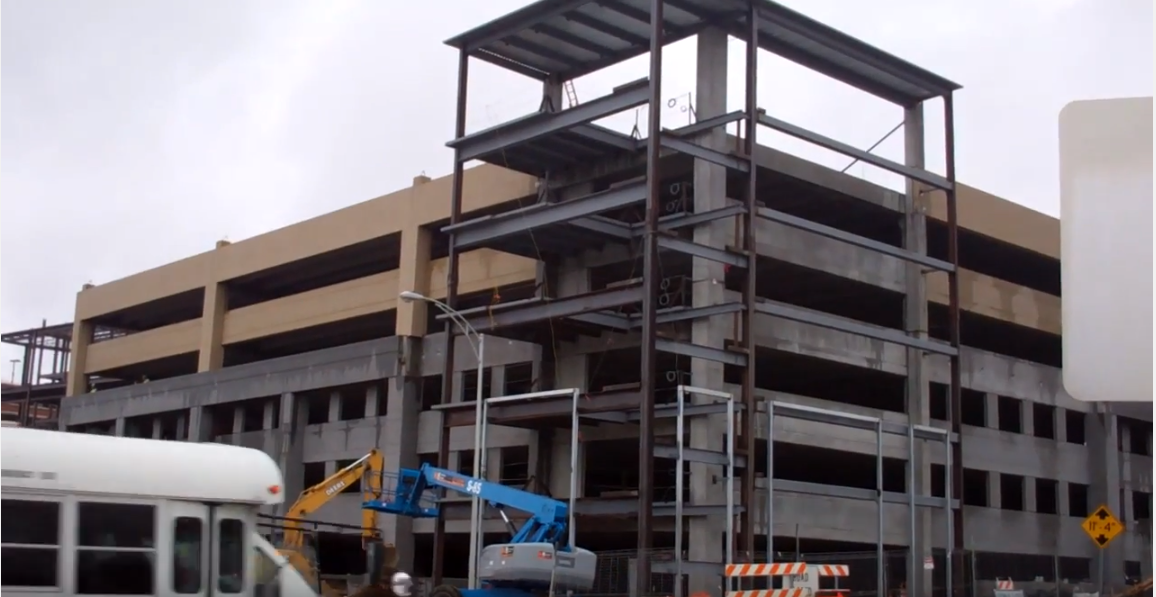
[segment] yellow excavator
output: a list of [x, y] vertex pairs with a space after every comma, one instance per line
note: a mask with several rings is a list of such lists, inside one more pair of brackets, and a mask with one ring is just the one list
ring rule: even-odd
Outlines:
[[[373, 449], [366, 455], [339, 470], [321, 482], [304, 490], [293, 504], [287, 509], [284, 517], [279, 518], [281, 533], [278, 550], [311, 585], [320, 589], [326, 597], [345, 593], [321, 583], [316, 566], [315, 548], [306, 527], [312, 524], [304, 519], [360, 480], [363, 502], [381, 496], [384, 458], [379, 450]], [[383, 545], [375, 511], [363, 508], [361, 530], [363, 547], [370, 556], [369, 561], [386, 566], [396, 566], [397, 555], [392, 546]], [[376, 576], [375, 571], [370, 571], [372, 576]]]

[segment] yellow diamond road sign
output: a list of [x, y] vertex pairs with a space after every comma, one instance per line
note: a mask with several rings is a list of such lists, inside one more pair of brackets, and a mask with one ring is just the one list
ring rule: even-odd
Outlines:
[[1086, 533], [1098, 547], [1104, 548], [1117, 536], [1125, 530], [1124, 526], [1112, 513], [1106, 506], [1102, 505], [1084, 520], [1081, 526]]

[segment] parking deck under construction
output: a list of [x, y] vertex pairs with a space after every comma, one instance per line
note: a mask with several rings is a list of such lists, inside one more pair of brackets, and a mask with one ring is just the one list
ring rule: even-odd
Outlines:
[[[1151, 422], [1071, 400], [1060, 387], [1058, 222], [956, 182], [952, 96], [961, 86], [773, 2], [761, 0], [542, 0], [447, 41], [460, 54], [451, 177], [417, 177], [410, 188], [136, 275], [82, 289], [70, 334], [67, 382], [36, 391], [60, 400], [60, 427], [69, 430], [241, 444], [264, 449], [281, 463], [289, 495], [311, 485], [376, 447], [389, 471], [427, 463], [464, 473], [481, 463], [481, 477], [574, 501], [577, 544], [601, 554], [595, 594], [680, 595], [718, 591], [725, 563], [768, 562], [781, 552], [841, 552], [823, 562], [850, 566], [849, 586], [864, 592], [912, 587], [920, 594], [1006, 577], [1121, 580], [1150, 561], [1150, 535], [1132, 532], [1101, 551], [1084, 536], [1078, 522], [1101, 502], [1138, 530], [1151, 514]], [[786, 122], [760, 106], [758, 63], [768, 51], [893, 103], [903, 124], [905, 157], [894, 161]], [[400, 566], [435, 581], [464, 576], [471, 502], [448, 500], [435, 520], [382, 516], [382, 539], [399, 547]], [[469, 67], [479, 59], [542, 82], [540, 110], [486, 130], [466, 131]], [[693, 36], [697, 41], [694, 119], [688, 124], [662, 121], [663, 48]], [[785, 134], [907, 179], [899, 192], [789, 155], [758, 141], [759, 130]], [[576, 78], [647, 54], [650, 75], [578, 103], [565, 89]], [[728, 110], [728, 40], [745, 42], [741, 110]], [[316, 520], [358, 525], [357, 495], [342, 495], [316, 512]], [[635, 135], [597, 123], [631, 109], [647, 116]], [[945, 170], [928, 170], [924, 137], [944, 138]], [[489, 542], [499, 542], [505, 525], [491, 512], [480, 524]], [[358, 540], [327, 537], [322, 551], [358, 550]], [[928, 110], [942, 110], [944, 131], [923, 130]], [[404, 300], [403, 291], [443, 302]]]

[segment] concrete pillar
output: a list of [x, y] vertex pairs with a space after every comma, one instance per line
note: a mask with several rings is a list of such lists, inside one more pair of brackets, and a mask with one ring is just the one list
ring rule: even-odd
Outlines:
[[278, 422], [275, 418], [277, 402], [268, 398], [263, 405], [262, 418], [262, 430], [272, 430], [276, 428]]
[[[550, 494], [556, 498], [564, 500], [571, 496], [570, 459], [570, 453], [571, 435], [569, 430], [558, 429], [552, 435], [552, 443], [550, 447], [552, 468], [549, 481]], [[584, 443], [579, 442], [578, 466], [575, 483], [578, 498], [584, 497], [584, 468], [586, 451]]]
[[1070, 499], [1069, 492], [1069, 482], [1060, 479], [1057, 483], [1057, 513], [1059, 516], [1066, 517], [1071, 515]]
[[196, 406], [189, 409], [189, 424], [188, 428], [187, 441], [200, 442], [207, 442], [212, 440], [213, 423], [212, 418], [213, 413], [207, 407], [201, 406]]
[[[308, 412], [307, 401], [287, 391], [280, 396], [280, 419], [277, 432], [277, 459], [285, 480], [285, 494], [293, 499], [304, 490], [304, 440]], [[288, 501], [279, 507], [279, 514], [283, 515], [290, 504]]]
[[555, 387], [559, 389], [578, 388], [585, 391], [587, 389], [589, 360], [586, 354], [559, 356], [555, 364]]
[[1023, 477], [1024, 489], [1024, 510], [1027, 512], [1038, 512], [1037, 493], [1036, 479], [1032, 477]]
[[490, 448], [486, 450], [487, 455], [486, 478], [488, 481], [497, 482], [501, 482], [501, 473], [503, 465], [502, 452], [502, 448]]
[[1030, 436], [1034, 436], [1034, 410], [1035, 406], [1033, 401], [1027, 400], [1020, 400], [1021, 418], [1021, 432], [1025, 435]]
[[337, 390], [332, 390], [329, 395], [328, 409], [327, 422], [336, 422], [340, 420], [341, 412], [341, 403], [342, 399], [341, 392]]
[[126, 437], [126, 433], [128, 430], [128, 425], [126, 419], [123, 417], [119, 417], [115, 419], [113, 430], [113, 435], [117, 437]]
[[[401, 238], [398, 291], [413, 291], [428, 296], [430, 292], [430, 251], [431, 231], [412, 223], [402, 231]], [[396, 335], [401, 336], [421, 337], [427, 334], [428, 304], [424, 301], [398, 301], [396, 313]], [[414, 187], [429, 181], [428, 177], [415, 177]]]
[[[421, 409], [420, 391], [421, 383], [419, 364], [416, 359], [406, 359], [400, 370], [401, 375], [390, 380], [387, 387], [388, 415], [384, 417], [383, 428], [377, 444], [383, 448], [385, 470], [395, 471], [404, 468], [417, 468], [419, 464], [417, 449], [418, 422]], [[414, 546], [413, 519], [399, 516], [379, 516], [384, 542], [396, 546], [399, 556], [398, 568], [412, 571]], [[400, 341], [407, 344], [404, 354], [421, 354], [421, 338], [403, 337]]]
[[[907, 374], [906, 383], [908, 422], [913, 425], [930, 425], [930, 384], [925, 365], [926, 353], [910, 347], [906, 352]], [[908, 262], [905, 266], [905, 329], [909, 335], [923, 339], [928, 338], [928, 316], [926, 279], [921, 265]], [[932, 574], [921, 565], [924, 558], [932, 556], [932, 537], [933, 525], [930, 509], [922, 508], [916, 513], [915, 545], [911, 546], [908, 583], [914, 594], [930, 595], [932, 590]], [[927, 196], [922, 185], [909, 179], [905, 187], [904, 248], [919, 254], [927, 254]], [[904, 110], [905, 164], [920, 169], [925, 168], [924, 120], [923, 105], [919, 104]], [[927, 442], [918, 442], [915, 448], [916, 485], [908, 489], [922, 495], [931, 495], [930, 448]]]
[[185, 413], [181, 413], [177, 415], [176, 430], [176, 440], [181, 441], [189, 441], [189, 416]]
[[379, 386], [375, 383], [367, 386], [365, 400], [365, 418], [374, 418], [379, 416], [378, 409], [379, 394], [380, 390]]
[[[224, 348], [222, 344], [223, 336], [224, 322], [228, 307], [228, 291], [224, 283], [213, 281], [206, 285], [205, 290], [201, 326], [198, 360], [198, 372], [212, 371], [219, 369], [223, 366]], [[218, 244], [218, 248], [225, 246]]]
[[1067, 424], [1066, 409], [1057, 406], [1054, 410], [1054, 417], [1055, 439], [1058, 443], [1063, 443], [1067, 442]]
[[[242, 403], [238, 403], [233, 407], [232, 434], [235, 436], [242, 433], [244, 429], [244, 423], [245, 409]], [[234, 438], [234, 442], [238, 443], [238, 438]]]
[[453, 402], [460, 402], [464, 400], [473, 401], [475, 397], [471, 396], [466, 399], [464, 396], [466, 376], [475, 377], [476, 375], [476, 371], [454, 371], [454, 378], [453, 389], [454, 395], [450, 401]]
[[[1093, 510], [1102, 504], [1106, 506], [1119, 517], [1121, 513], [1120, 494], [1121, 482], [1118, 443], [1118, 418], [1105, 410], [1105, 405], [1096, 402], [1094, 411], [1085, 415], [1085, 431], [1091, 477], [1089, 492], [1089, 507]], [[1090, 554], [1104, 558], [1102, 569], [1104, 573], [1102, 580], [1099, 574], [1101, 567], [1093, 563], [1093, 576], [1097, 582], [1103, 581], [1108, 590], [1121, 587], [1124, 581], [1123, 570], [1126, 541], [1113, 541], [1107, 548], [1099, 549], [1089, 544]]]
[[[724, 114], [727, 110], [728, 35], [720, 29], [711, 28], [699, 33], [697, 43], [696, 118], [703, 120]], [[727, 171], [724, 167], [702, 160], [695, 160], [693, 170], [693, 211], [701, 213], [727, 206]], [[720, 517], [686, 518], [689, 539], [687, 554], [689, 561], [722, 562], [725, 519]], [[718, 262], [700, 258], [692, 258], [692, 307], [717, 305], [725, 302], [725, 265]], [[689, 467], [690, 504], [715, 505], [725, 503], [723, 472], [715, 465], [691, 463]], [[691, 325], [691, 341], [696, 344], [721, 349], [726, 347], [727, 340], [734, 337], [734, 318], [730, 314], [694, 320]], [[727, 429], [725, 415], [689, 419], [689, 446], [697, 449], [722, 450]], [[721, 249], [738, 244], [735, 237], [735, 221], [728, 219], [721, 219], [696, 226], [693, 232], [693, 242]], [[691, 359], [691, 385], [721, 391], [724, 381], [722, 364], [702, 359]], [[715, 127], [692, 141], [706, 147], [722, 151], [727, 150], [726, 130]], [[718, 579], [690, 574], [687, 590], [692, 594], [702, 591], [713, 592]], [[693, 402], [702, 401], [700, 397], [690, 397]]]
[[1001, 499], [1002, 495], [1001, 488], [1001, 474], [993, 471], [989, 471], [987, 477], [988, 501], [988, 507], [997, 509], [1001, 508]]
[[151, 439], [160, 439], [162, 435], [162, 421], [160, 417], [153, 417], [151, 424]]
[[999, 429], [999, 398], [997, 394], [992, 393], [988, 393], [984, 395], [985, 405], [985, 427], [992, 429]]
[[499, 397], [505, 395], [506, 377], [506, 366], [495, 366], [490, 368], [489, 397]]
[[92, 324], [77, 317], [73, 324], [72, 338], [70, 344], [70, 366], [67, 374], [66, 391], [66, 396], [75, 396], [87, 393], [89, 390], [86, 372], [87, 353], [93, 337], [93, 328]]

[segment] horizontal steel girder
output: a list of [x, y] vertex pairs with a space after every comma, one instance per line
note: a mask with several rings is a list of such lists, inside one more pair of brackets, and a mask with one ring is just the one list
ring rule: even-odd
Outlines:
[[[728, 466], [728, 458], [726, 453], [719, 451], [687, 447], [683, 447], [683, 457], [684, 461], [723, 466]], [[670, 459], [678, 459], [678, 447], [669, 445], [655, 445], [654, 450], [655, 457]], [[746, 458], [742, 455], [735, 455], [734, 460], [736, 467], [746, 467]]]
[[741, 268], [747, 268], [749, 263], [747, 256], [729, 251], [697, 243], [674, 236], [663, 234], [658, 234], [657, 242], [660, 249], [673, 251]]
[[866, 337], [923, 350], [930, 353], [952, 356], [957, 353], [956, 349], [944, 342], [923, 339], [910, 336], [899, 330], [872, 325], [782, 303], [770, 301], [761, 301], [756, 304], [756, 310], [760, 313], [798, 322]]
[[[668, 231], [691, 227], [721, 219], [739, 216], [746, 212], [745, 206], [735, 203], [728, 206], [698, 213], [681, 213], [660, 217], [659, 226], [660, 231]], [[631, 226], [635, 236], [642, 236], [644, 229], [644, 224], [640, 223]]]
[[758, 116], [758, 123], [783, 133], [876, 166], [889, 171], [943, 190], [951, 190], [954, 186], [948, 179], [928, 171], [904, 165], [857, 148], [842, 142], [808, 130], [796, 125], [772, 117], [760, 112]]
[[644, 290], [640, 284], [563, 298], [537, 301], [519, 306], [504, 309], [497, 305], [491, 312], [467, 316], [467, 321], [479, 332], [559, 318], [563, 318], [636, 304], [642, 300]]
[[[876, 418], [837, 411], [775, 401], [771, 403], [774, 416], [823, 423], [872, 431], [880, 428], [883, 433], [905, 437], [909, 434], [907, 425], [885, 421]], [[913, 425], [913, 432], [916, 439], [931, 441], [942, 442], [946, 439], [955, 440], [958, 436], [945, 430], [929, 426]]]
[[702, 359], [742, 367], [747, 365], [747, 355], [726, 350], [709, 347], [682, 341], [672, 340], [664, 338], [657, 338], [656, 343], [657, 350], [689, 357]]
[[647, 194], [646, 180], [639, 180], [625, 185], [583, 197], [555, 203], [543, 203], [491, 216], [486, 216], [442, 228], [443, 233], [454, 234], [458, 250], [482, 246], [506, 237], [542, 227], [566, 223], [645, 201]]
[[828, 238], [922, 265], [932, 269], [947, 272], [955, 271], [955, 266], [948, 262], [881, 242], [779, 211], [766, 208], [758, 208], [757, 215], [761, 218]]
[[649, 101], [649, 79], [642, 79], [615, 89], [611, 94], [556, 112], [538, 112], [459, 138], [446, 144], [458, 151], [458, 160], [462, 162], [477, 159], [483, 156], [584, 124], [642, 105]]
[[682, 139], [668, 133], [660, 135], [660, 144], [664, 147], [695, 158], [741, 172], [749, 172], [750, 164], [749, 160], [735, 156], [731, 154], [704, 147], [696, 143]]
[[[877, 490], [815, 483], [775, 479], [773, 483], [774, 492], [792, 493], [868, 501], [876, 501], [879, 492]], [[946, 504], [945, 498], [916, 495], [915, 502], [917, 506], [937, 508], [943, 508]], [[909, 494], [901, 492], [892, 492], [884, 491], [882, 496], [884, 502], [905, 505], [909, 504]], [[952, 499], [952, 507], [956, 509], [959, 505], [958, 499]]]

